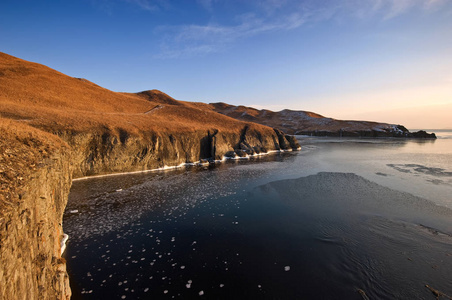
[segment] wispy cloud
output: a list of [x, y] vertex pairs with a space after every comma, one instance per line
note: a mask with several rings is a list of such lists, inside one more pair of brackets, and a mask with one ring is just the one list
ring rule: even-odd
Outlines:
[[216, 1], [214, 0], [196, 0], [196, 1], [200, 6], [209, 11], [211, 11], [213, 10], [213, 6]]
[[293, 13], [280, 20], [269, 20], [257, 17], [253, 14], [248, 14], [240, 16], [240, 22], [235, 25], [221, 25], [217, 24], [199, 25], [189, 25], [173, 27], [166, 26], [156, 29], [160, 32], [166, 32], [166, 37], [162, 45], [162, 50], [165, 50], [157, 57], [164, 58], [169, 58], [193, 56], [202, 55], [210, 53], [221, 52], [234, 42], [240, 39], [270, 32], [281, 31], [295, 29], [301, 26], [305, 23], [305, 19], [303, 15], [299, 13]]
[[[272, 32], [294, 30], [308, 23], [315, 23], [332, 20], [339, 20], [354, 18], [365, 20], [376, 19], [384, 22], [402, 15], [414, 10], [428, 12], [446, 6], [451, 0], [328, 0], [321, 1], [315, 0], [298, 1], [294, 0], [268, 0], [254, 1], [246, 1], [251, 12], [239, 14], [229, 19], [236, 21], [229, 24], [221, 24], [213, 22], [205, 24], [190, 24], [178, 26], [158, 27], [157, 32], [165, 37], [162, 42], [162, 53], [157, 56], [163, 58], [188, 57], [224, 51], [238, 40], [253, 36], [260, 35]], [[198, 5], [214, 14], [226, 0], [197, 0]], [[141, 5], [145, 8], [149, 0], [125, 0]], [[236, 0], [240, 5], [240, 0]]]
[[154, 11], [158, 9], [158, 6], [154, 4], [150, 1], [146, 0], [125, 0], [128, 2], [132, 4], [136, 5], [142, 9], [150, 11]]
[[168, 9], [171, 7], [170, 0], [122, 0], [138, 7], [144, 10], [153, 12], [162, 9]]

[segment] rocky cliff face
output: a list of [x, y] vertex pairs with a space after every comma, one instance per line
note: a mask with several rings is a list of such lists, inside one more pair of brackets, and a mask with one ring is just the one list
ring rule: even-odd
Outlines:
[[74, 133], [68, 132], [60, 133], [61, 138], [71, 145], [72, 151], [73, 176], [76, 177], [162, 168], [166, 166], [175, 166], [187, 163], [192, 163], [204, 160], [206, 161], [221, 160], [226, 157], [250, 155], [268, 152], [274, 150], [295, 150], [300, 147], [296, 139], [277, 130], [265, 132], [246, 126], [239, 132], [214, 129], [180, 133], [162, 132], [142, 132], [138, 134], [133, 134], [126, 131], [109, 131], [94, 133]]
[[0, 198], [0, 299], [69, 299], [71, 294], [65, 261], [61, 256], [61, 240], [63, 236], [62, 218], [71, 182], [70, 160], [68, 148], [57, 138], [21, 124], [0, 120], [0, 178], [1, 189]]

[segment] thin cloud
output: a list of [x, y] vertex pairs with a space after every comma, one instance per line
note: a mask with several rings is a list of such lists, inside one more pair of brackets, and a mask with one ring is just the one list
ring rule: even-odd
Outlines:
[[[163, 33], [164, 38], [161, 44], [162, 53], [157, 56], [170, 58], [196, 56], [225, 51], [237, 41], [241, 39], [273, 32], [295, 30], [307, 23], [316, 23], [333, 20], [341, 22], [355, 18], [364, 20], [373, 19], [384, 21], [398, 17], [415, 9], [419, 11], [431, 12], [433, 8], [437, 9], [445, 6], [451, 0], [345, 0], [341, 1], [333, 0], [323, 0], [320, 5], [318, 0], [307, 0], [302, 2], [294, 0], [266, 0], [248, 2], [255, 6], [251, 13], [232, 16], [229, 20], [235, 20], [235, 24], [219, 24], [215, 23], [201, 24], [190, 24], [179, 26], [171, 26], [159, 27], [157, 30], [159, 34]], [[197, 0], [198, 4], [213, 13], [220, 8], [217, 5], [223, 0]], [[150, 1], [144, 0], [127, 0], [143, 4]]]
[[253, 15], [246, 15], [239, 24], [228, 26], [215, 24], [201, 25], [188, 25], [177, 27], [160, 27], [158, 31], [168, 33], [165, 40], [162, 45], [164, 52], [158, 55], [159, 58], [169, 58], [194, 56], [224, 51], [231, 44], [240, 39], [270, 32], [290, 30], [295, 29], [301, 26], [305, 23], [304, 17], [297, 12], [288, 16], [283, 20], [269, 22], [268, 20], [258, 18]]
[[157, 11], [162, 9], [166, 9], [166, 10], [171, 8], [171, 1], [169, 0], [121, 0], [136, 6], [143, 10], [149, 11], [152, 12]]
[[154, 4], [150, 1], [146, 0], [126, 0], [126, 2], [133, 4], [144, 10], [153, 11], [157, 10], [158, 8], [158, 6]]
[[215, 0], [196, 0], [197, 3], [206, 10], [209, 11], [213, 11], [213, 7]]
[[396, 1], [392, 0], [394, 1], [389, 1], [389, 11], [385, 14], [385, 19], [391, 19], [395, 17], [399, 16], [405, 13], [409, 10], [414, 6], [416, 6], [416, 2], [418, 1], [408, 0], [398, 0]]

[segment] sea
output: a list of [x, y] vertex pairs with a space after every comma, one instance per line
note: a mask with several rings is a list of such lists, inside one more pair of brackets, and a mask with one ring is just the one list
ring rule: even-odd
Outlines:
[[70, 236], [64, 253], [74, 299], [433, 299], [437, 296], [452, 296], [452, 131], [432, 130], [439, 138], [435, 140], [384, 138], [334, 138], [297, 136], [302, 150], [221, 162], [207, 166], [189, 166], [172, 170], [95, 178], [74, 181], [64, 215], [63, 229]]

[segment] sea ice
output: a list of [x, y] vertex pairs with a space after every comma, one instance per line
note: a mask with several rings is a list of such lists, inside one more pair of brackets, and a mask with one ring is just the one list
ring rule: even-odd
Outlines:
[[285, 266], [284, 269], [285, 271], [289, 271], [290, 270], [290, 266]]

